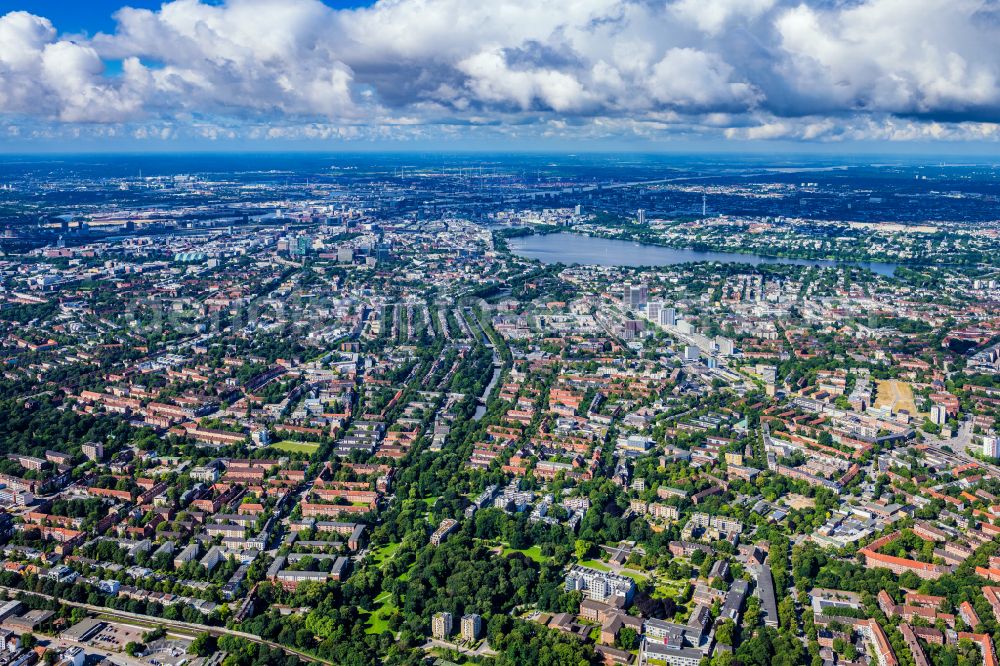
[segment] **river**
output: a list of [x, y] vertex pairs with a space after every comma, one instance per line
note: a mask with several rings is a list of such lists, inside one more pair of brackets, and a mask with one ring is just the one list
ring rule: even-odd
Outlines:
[[514, 254], [546, 263], [553, 263], [613, 266], [652, 266], [673, 265], [694, 262], [706, 262], [735, 263], [752, 265], [769, 264], [779, 264], [828, 267], [849, 265], [864, 268], [881, 275], [892, 277], [898, 264], [877, 262], [863, 262], [801, 259], [763, 256], [759, 255], [671, 248], [628, 241], [600, 238], [564, 232], [544, 235], [539, 234], [508, 239], [507, 243]]
[[486, 405], [488, 402], [490, 394], [500, 378], [502, 368], [495, 366], [491, 380], [485, 389], [480, 399], [480, 403], [476, 409], [473, 418], [474, 421], [480, 421], [485, 415], [487, 410]]

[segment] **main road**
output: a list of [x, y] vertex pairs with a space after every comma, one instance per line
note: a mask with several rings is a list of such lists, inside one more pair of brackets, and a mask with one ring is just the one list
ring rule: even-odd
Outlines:
[[93, 613], [101, 614], [126, 620], [134, 620], [189, 632], [206, 633], [215, 636], [232, 636], [272, 648], [280, 649], [287, 654], [295, 656], [307, 662], [336, 666], [333, 662], [319, 658], [296, 649], [273, 642], [252, 634], [222, 627], [165, 619], [159, 617], [122, 611], [105, 607], [70, 601], [46, 594], [15, 588], [0, 586], [0, 590], [6, 591], [10, 595], [23, 594], [30, 595], [61, 603], [71, 607], [81, 608]]

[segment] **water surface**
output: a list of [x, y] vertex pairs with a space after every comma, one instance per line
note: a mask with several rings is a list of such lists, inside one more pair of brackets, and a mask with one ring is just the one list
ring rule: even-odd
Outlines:
[[512, 238], [507, 241], [511, 251], [521, 257], [538, 260], [548, 264], [555, 263], [631, 267], [673, 265], [694, 262], [707, 262], [734, 263], [751, 265], [776, 264], [828, 267], [849, 265], [864, 268], [881, 275], [891, 277], [897, 267], [895, 263], [821, 260], [769, 257], [759, 255], [671, 248], [634, 242], [565, 233], [560, 233]]

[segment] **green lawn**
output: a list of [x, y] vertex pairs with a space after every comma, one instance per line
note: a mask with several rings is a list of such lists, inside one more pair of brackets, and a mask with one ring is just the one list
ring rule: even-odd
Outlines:
[[431, 509], [432, 509], [438, 498], [436, 496], [427, 498], [407, 499], [403, 500], [403, 505], [405, 509], [417, 511], [423, 511], [425, 514], [425, 519], [429, 514]]
[[368, 634], [380, 634], [389, 630], [388, 622], [389, 618], [395, 611], [395, 606], [387, 605], [369, 616], [365, 633]]
[[311, 455], [319, 449], [320, 444], [313, 442], [303, 442], [287, 440], [269, 445], [272, 448], [291, 453], [303, 453]]
[[416, 563], [412, 563], [407, 570], [398, 576], [397, 575], [397, 580], [404, 582], [408, 581], [410, 576], [411, 571], [416, 567]]
[[636, 583], [640, 583], [645, 581], [649, 578], [646, 575], [632, 569], [626, 569], [622, 568], [620, 574], [632, 578]]
[[579, 562], [580, 565], [598, 570], [603, 572], [607, 572], [611, 571], [610, 567], [599, 560], [594, 560], [592, 559]]
[[687, 582], [663, 580], [661, 579], [658, 583], [652, 596], [655, 598], [668, 598], [675, 599], [680, 597], [686, 586]]
[[389, 630], [388, 623], [389, 618], [395, 613], [398, 612], [398, 608], [389, 601], [391, 595], [386, 592], [379, 595], [374, 601], [379, 605], [369, 616], [367, 622], [366, 633], [371, 634], [380, 634], [385, 631]]
[[401, 545], [401, 543], [390, 543], [373, 551], [372, 552], [373, 562], [376, 564], [381, 564], [392, 557]]
[[506, 546], [503, 549], [502, 554], [506, 556], [511, 553], [520, 553], [532, 560], [538, 563], [542, 563], [546, 562], [550, 559], [540, 553], [540, 547], [536, 545], [526, 549], [513, 549]]

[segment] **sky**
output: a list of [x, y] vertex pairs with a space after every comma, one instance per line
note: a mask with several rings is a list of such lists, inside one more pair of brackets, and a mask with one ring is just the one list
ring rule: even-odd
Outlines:
[[888, 146], [899, 151], [993, 154], [997, 149], [1000, 127], [1000, 0], [380, 0], [376, 2], [345, 0], [0, 1], [0, 151], [389, 149], [635, 150], [742, 149], [867, 150]]

